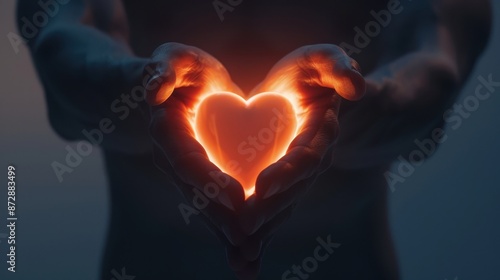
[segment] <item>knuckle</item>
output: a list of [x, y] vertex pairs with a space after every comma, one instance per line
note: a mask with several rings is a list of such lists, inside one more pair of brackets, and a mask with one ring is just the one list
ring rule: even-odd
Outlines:
[[185, 49], [187, 46], [180, 43], [174, 42], [170, 42], [163, 44], [159, 47], [157, 49], [159, 52], [164, 53], [168, 53], [179, 52]]
[[321, 155], [314, 149], [308, 147], [304, 149], [305, 156], [304, 160], [312, 166], [315, 167], [319, 166], [319, 163], [320, 165], [322, 159], [322, 155]]
[[286, 169], [291, 168], [289, 169], [293, 169], [294, 165], [297, 165], [309, 167], [312, 169], [316, 168], [321, 162], [322, 158], [322, 156], [317, 150], [313, 148], [308, 146], [303, 145], [301, 146], [297, 146], [292, 149], [291, 153], [295, 153], [296, 155], [297, 160], [295, 164], [294, 164], [290, 162], [286, 162], [285, 167]]
[[340, 127], [338, 119], [336, 115], [332, 110], [328, 113], [331, 114], [330, 120], [327, 122], [324, 128], [325, 142], [329, 144], [330, 145], [334, 144], [333, 143], [338, 137], [340, 133]]
[[307, 50], [307, 54], [309, 58], [313, 61], [321, 62], [324, 61], [330, 61], [333, 59], [342, 57], [346, 56], [345, 52], [339, 47], [335, 45], [329, 44], [320, 44], [316, 45], [311, 45]]

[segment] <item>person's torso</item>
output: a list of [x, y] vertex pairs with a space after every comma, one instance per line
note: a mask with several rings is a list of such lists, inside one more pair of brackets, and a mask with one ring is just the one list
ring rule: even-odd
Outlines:
[[[156, 47], [167, 42], [177, 42], [201, 48], [220, 60], [226, 67], [235, 81], [244, 91], [248, 91], [263, 79], [272, 66], [281, 58], [298, 47], [311, 44], [327, 43], [340, 45], [343, 41], [351, 45], [355, 35], [354, 27], [358, 26], [362, 28], [373, 19], [370, 11], [378, 11], [387, 8], [387, 0], [323, 1], [319, 0], [307, 1], [303, 0], [247, 1], [206, 1], [188, 0], [166, 1], [138, 1], [124, 0], [130, 28], [132, 47], [137, 54], [145, 57], [149, 56]], [[376, 62], [376, 56], [365, 52], [357, 57], [363, 61], [362, 66], [365, 70], [372, 69]], [[373, 52], [373, 45], [365, 51]], [[239, 4], [231, 7], [231, 3]]]

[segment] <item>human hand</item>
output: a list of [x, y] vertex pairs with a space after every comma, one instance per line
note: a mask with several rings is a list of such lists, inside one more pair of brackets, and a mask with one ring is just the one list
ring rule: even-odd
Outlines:
[[243, 231], [249, 235], [240, 245], [228, 249], [228, 256], [233, 269], [241, 279], [253, 279], [257, 274], [263, 251], [277, 229], [287, 220], [298, 200], [314, 182], [317, 176], [331, 165], [333, 144], [339, 133], [339, 128], [337, 116], [342, 97], [351, 100], [357, 100], [363, 96], [365, 89], [365, 81], [357, 69], [357, 63], [349, 57], [338, 46], [325, 44], [301, 47], [283, 58], [272, 69], [264, 81], [254, 89], [254, 93], [271, 91], [280, 93], [293, 94], [303, 112], [300, 112], [303, 122], [295, 138], [290, 145], [285, 156], [284, 156], [261, 172], [257, 179], [255, 197], [249, 199], [241, 210], [239, 220]]
[[365, 97], [357, 103], [345, 102], [341, 106], [340, 122], [343, 128], [342, 132], [336, 144], [336, 157], [341, 160], [335, 163], [348, 168], [357, 168], [367, 165], [380, 164], [380, 161], [388, 162], [412, 148], [413, 141], [429, 133], [443, 124], [442, 112], [449, 104], [456, 94], [455, 90], [459, 83], [457, 67], [452, 61], [438, 54], [432, 54], [417, 52], [405, 56], [389, 64], [379, 68], [366, 77], [367, 88]]
[[[241, 92], [231, 80], [229, 75], [221, 63], [207, 53], [197, 48], [176, 43], [169, 43], [161, 46], [155, 50], [147, 67], [154, 70], [151, 78], [148, 82], [146, 88], [146, 99], [151, 106], [152, 116], [150, 131], [155, 143], [155, 163], [166, 173], [171, 176], [178, 188], [183, 194], [201, 213], [209, 228], [224, 241], [236, 243], [243, 238], [235, 225], [235, 213], [244, 202], [244, 194], [242, 186], [235, 179], [224, 173], [210, 161], [202, 145], [195, 139], [194, 134], [190, 121], [193, 107], [204, 94], [216, 91], [222, 91]], [[202, 195], [207, 201], [203, 202]]]

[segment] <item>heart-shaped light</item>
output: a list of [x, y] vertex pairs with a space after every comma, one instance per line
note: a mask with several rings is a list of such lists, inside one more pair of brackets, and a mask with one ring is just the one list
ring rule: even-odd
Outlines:
[[257, 176], [261, 171], [284, 155], [290, 143], [297, 132], [298, 123], [296, 113], [290, 101], [282, 95], [275, 93], [260, 93], [247, 100], [236, 94], [227, 92], [208, 94], [199, 104], [196, 109], [193, 127], [197, 139], [204, 147], [211, 161], [215, 164], [224, 172], [232, 176], [242, 184], [247, 198], [254, 193]]

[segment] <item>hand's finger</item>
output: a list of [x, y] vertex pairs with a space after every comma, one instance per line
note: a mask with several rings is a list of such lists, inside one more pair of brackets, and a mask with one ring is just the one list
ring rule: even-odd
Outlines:
[[259, 232], [248, 238], [238, 246], [234, 246], [230, 244], [226, 247], [226, 251], [228, 262], [233, 271], [240, 271], [244, 270], [248, 263], [256, 261], [263, 256], [265, 250], [269, 244], [272, 238], [272, 236], [282, 223], [286, 221], [290, 217], [293, 207], [291, 207], [275, 217], [272, 222], [265, 226]]
[[280, 212], [275, 214], [272, 219], [267, 220], [264, 224], [259, 226], [258, 230], [248, 237], [246, 241], [241, 244], [240, 248], [240, 252], [244, 258], [250, 261], [256, 260], [263, 252], [266, 248], [269, 243], [270, 238], [272, 237], [281, 226], [284, 223], [290, 218], [296, 205], [296, 202], [288, 204], [286, 208], [279, 210]]
[[260, 271], [261, 263], [261, 259], [258, 260], [253, 262], [248, 263], [246, 267], [242, 270], [234, 273], [239, 280], [256, 280], [258, 277]]
[[[197, 210], [202, 213], [202, 218], [208, 223], [213, 224], [216, 228], [223, 233], [229, 242], [234, 245], [241, 243], [246, 236], [241, 230], [235, 219], [235, 210], [244, 202], [233, 203], [234, 193], [233, 186], [237, 191], [238, 195], [243, 196], [243, 191], [238, 192], [241, 188], [238, 182], [231, 182], [232, 178], [217, 169], [215, 170], [204, 171], [209, 173], [211, 179], [205, 178], [198, 178], [189, 182], [192, 184], [202, 184], [203, 180], [212, 180], [217, 183], [208, 183], [202, 188], [188, 184], [186, 178], [181, 178], [178, 174], [188, 176], [189, 174], [177, 170], [171, 167], [166, 158], [159, 163], [166, 172], [171, 172], [175, 170], [174, 174], [170, 174], [181, 192]], [[209, 166], [206, 168], [214, 168], [211, 163], [203, 158], [187, 164], [193, 167], [204, 165]], [[200, 171], [203, 167], [200, 167], [194, 170]], [[227, 190], [222, 187], [231, 188]], [[232, 210], [231, 212], [227, 208]]]
[[226, 255], [226, 259], [230, 268], [234, 271], [240, 271], [244, 269], [250, 262], [242, 256], [240, 252], [240, 248], [232, 244], [218, 227], [210, 222], [206, 217], [202, 217], [208, 230], [217, 237], [220, 242], [225, 246]]
[[143, 77], [149, 77], [146, 87], [146, 98], [149, 104], [154, 105], [159, 105], [169, 98], [175, 89], [183, 87], [194, 87], [199, 88], [202, 92], [209, 91], [229, 91], [242, 95], [241, 89], [231, 81], [230, 75], [222, 64], [212, 56], [198, 48], [177, 43], [167, 43], [156, 49], [152, 56], [150, 64], [145, 67]]
[[[230, 239], [217, 225], [213, 223], [213, 220], [205, 216], [201, 216], [202, 220], [204, 221], [206, 226], [209, 231], [217, 237], [219, 241], [223, 243], [226, 249], [226, 255], [227, 261], [229, 265], [233, 271], [240, 271], [245, 269], [250, 262], [255, 260], [258, 258], [251, 255], [251, 259], [247, 258], [242, 254], [241, 245], [235, 245]], [[261, 251], [259, 246], [258, 252], [254, 254], [261, 255]], [[257, 249], [252, 247], [250, 250], [252, 252]], [[238, 242], [242, 244], [244, 242]]]
[[[250, 261], [244, 257], [241, 253], [240, 247], [232, 245], [226, 237], [219, 229], [209, 222], [205, 222], [206, 225], [210, 232], [214, 234], [225, 247], [226, 257], [228, 264], [233, 271], [243, 271], [246, 267], [248, 270], [248, 266]], [[251, 261], [253, 261], [257, 259], [256, 258]], [[267, 242], [265, 245], [267, 246]], [[262, 254], [259, 255], [262, 256]]]
[[356, 61], [349, 57], [341, 48], [334, 45], [324, 44], [314, 45], [306, 47], [305, 52], [304, 59], [299, 61], [299, 67], [306, 72], [308, 78], [305, 82], [312, 85], [334, 89], [342, 97], [349, 100], [358, 100], [365, 94], [365, 81], [363, 77], [359, 72], [359, 66]]
[[263, 242], [261, 239], [255, 238], [250, 238], [244, 242], [239, 246], [240, 250], [240, 254], [241, 254], [243, 258], [249, 261], [255, 261], [260, 255], [262, 250]]
[[256, 233], [249, 238], [248, 242], [243, 244], [238, 248], [231, 248], [231, 254], [233, 259], [237, 259], [239, 267], [232, 268], [239, 279], [256, 279], [260, 270], [262, 259], [265, 251], [271, 242], [273, 236], [283, 223], [288, 220], [292, 213], [295, 205], [294, 205], [285, 210], [264, 226]]
[[241, 270], [239, 271], [235, 271], [235, 273], [236, 277], [240, 280], [253, 280], [257, 279], [258, 276], [260, 271], [261, 263], [262, 259], [260, 258], [255, 261], [251, 262], [248, 262], [246, 266]]
[[[187, 199], [189, 203], [193, 205], [201, 214], [199, 216], [213, 233], [222, 240], [222, 236], [227, 243], [228, 244], [239, 245], [247, 236], [240, 228], [238, 224], [237, 225], [236, 213], [217, 203], [211, 203], [207, 198], [202, 196], [200, 191], [194, 191], [195, 187], [189, 185], [179, 179], [168, 162], [162, 151], [157, 151], [154, 155], [156, 165], [172, 179], [183, 197]], [[159, 150], [159, 147], [155, 146], [154, 150]]]
[[160, 148], [159, 146], [155, 145], [153, 147], [153, 161], [155, 166], [166, 175], [167, 175], [172, 178], [173, 170], [163, 152]]
[[[169, 67], [166, 69], [156, 70], [152, 77], [151, 75], [145, 87], [146, 91], [145, 96], [147, 102], [151, 105], [158, 105], [162, 103], [170, 97], [173, 92], [175, 88], [176, 80], [176, 75], [174, 70]], [[153, 66], [156, 68], [160, 68], [160, 66]], [[148, 75], [147, 73], [143, 75]]]
[[155, 142], [164, 153], [179, 179], [189, 185], [196, 187], [200, 193], [212, 200], [220, 203], [233, 210], [235, 210], [243, 204], [244, 198], [244, 193], [241, 184], [233, 178], [223, 172], [209, 160], [204, 149], [193, 136], [194, 134], [190, 125], [186, 118], [186, 112], [184, 104], [173, 98], [167, 101], [164, 106], [156, 108], [153, 113], [150, 130]]
[[239, 214], [240, 225], [244, 233], [249, 235], [253, 234], [261, 228], [266, 223], [273, 219], [299, 200], [309, 189], [311, 185], [313, 185], [318, 175], [322, 173], [331, 166], [333, 157], [333, 145], [323, 159], [315, 176], [298, 182], [286, 191], [278, 195], [271, 196], [267, 199], [255, 199], [252, 204], [242, 208]]
[[198, 209], [202, 214], [200, 217], [205, 223], [206, 226], [227, 246], [238, 246], [248, 237], [240, 228], [237, 223], [237, 220], [234, 212], [228, 210], [217, 204], [212, 203]]
[[151, 58], [152, 62], [145, 67], [144, 74], [151, 77], [146, 86], [146, 99], [150, 105], [158, 105], [164, 102], [173, 92], [175, 88], [183, 86], [191, 86], [196, 79], [192, 78], [199, 76], [204, 68], [200, 59], [201, 54], [197, 48], [176, 43], [167, 43], [156, 49]]
[[246, 241], [238, 246], [233, 246], [231, 245], [226, 247], [226, 251], [228, 263], [233, 271], [241, 271], [245, 269], [248, 264], [255, 261], [263, 255], [263, 247], [268, 244], [263, 241], [264, 240], [259, 240], [256, 238]]
[[239, 217], [240, 225], [244, 233], [251, 235], [260, 230], [263, 225], [271, 221], [282, 214], [287, 209], [289, 209], [291, 205], [296, 204], [301, 197], [306, 193], [317, 177], [313, 175], [313, 177], [300, 181], [286, 191], [266, 199], [257, 199], [253, 205], [242, 209]]
[[294, 184], [310, 177], [317, 172], [323, 159], [339, 134], [339, 129], [337, 115], [340, 99], [337, 95], [332, 95], [323, 100], [317, 100], [310, 108], [306, 122], [296, 138], [292, 141], [286, 154], [279, 160], [262, 171], [259, 175], [256, 182], [256, 194], [258, 198], [267, 198], [275, 194], [285, 191]]
[[228, 264], [233, 271], [239, 271], [243, 270], [248, 263], [248, 259], [247, 261], [240, 253], [238, 247], [234, 246], [230, 243], [226, 248], [226, 257]]
[[297, 202], [291, 204], [272, 219], [263, 225], [259, 230], [249, 237], [249, 239], [254, 238], [264, 240], [262, 247], [262, 253], [266, 249], [274, 235], [281, 227], [282, 225], [290, 219], [297, 204]]

